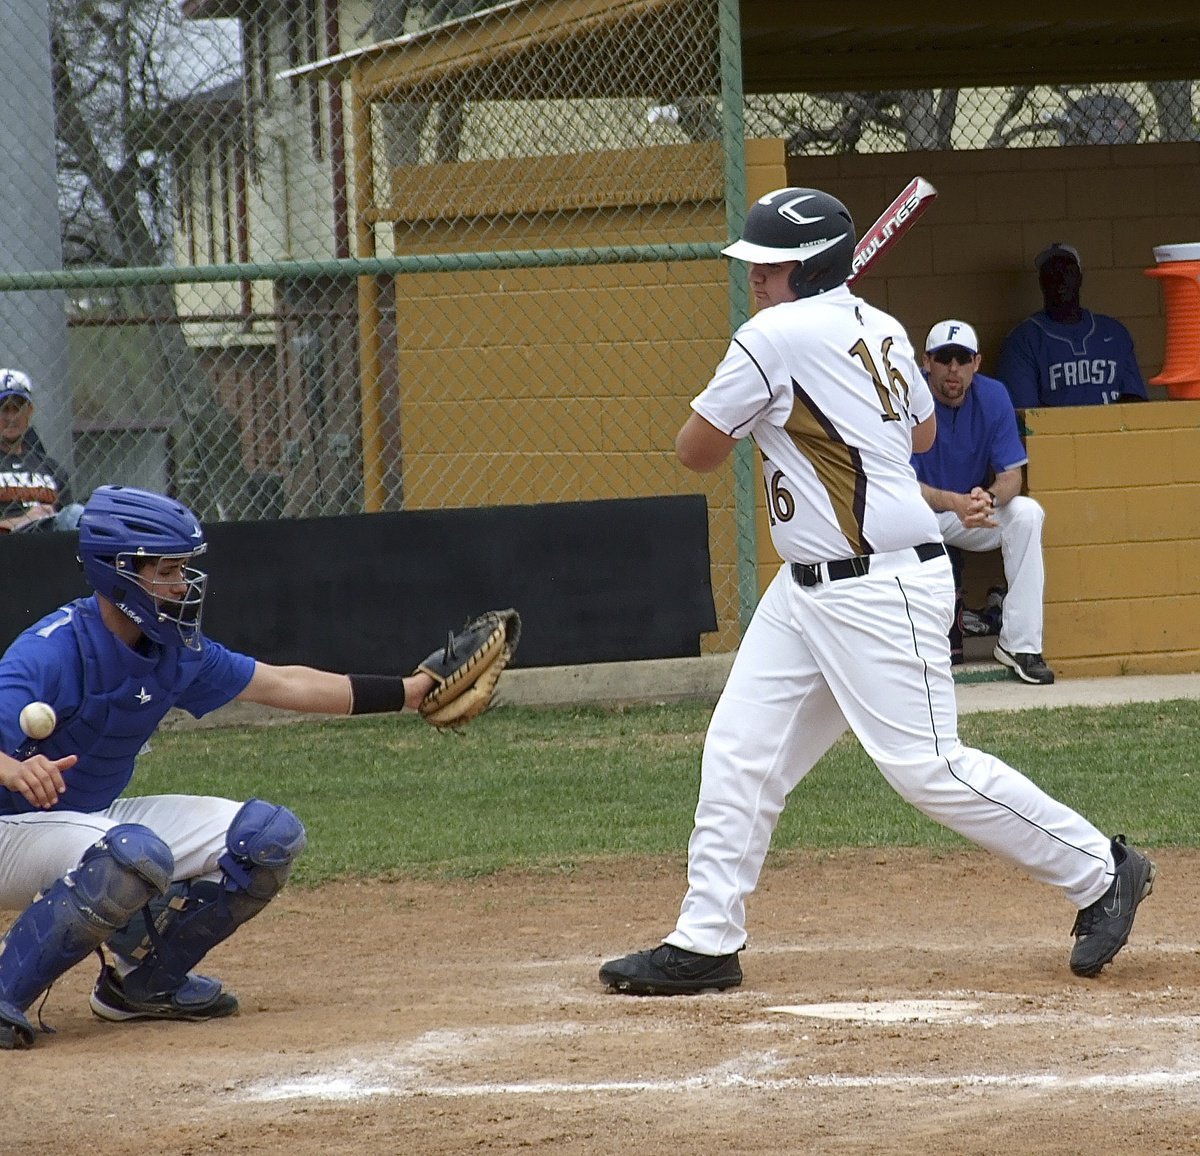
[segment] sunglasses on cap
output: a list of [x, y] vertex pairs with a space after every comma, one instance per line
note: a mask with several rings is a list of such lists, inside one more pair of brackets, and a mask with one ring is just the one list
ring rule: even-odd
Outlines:
[[931, 359], [941, 365], [948, 365], [955, 361], [962, 365], [973, 363], [976, 354], [963, 346], [949, 345], [940, 348], [930, 354]]

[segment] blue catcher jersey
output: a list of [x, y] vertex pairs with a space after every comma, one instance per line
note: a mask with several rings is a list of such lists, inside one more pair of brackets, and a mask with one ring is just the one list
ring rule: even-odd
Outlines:
[[1147, 388], [1136, 360], [1132, 339], [1126, 327], [1114, 318], [1084, 310], [1081, 321], [1069, 325], [1052, 321], [1044, 311], [1036, 313], [1017, 326], [1005, 340], [997, 367], [997, 376], [1006, 384], [1015, 408], [1109, 404], [1124, 396], [1147, 399]]
[[[119, 796], [132, 778], [135, 759], [167, 712], [177, 706], [198, 717], [234, 699], [250, 682], [256, 661], [204, 638], [200, 651], [146, 642], [145, 649], [131, 650], [104, 626], [95, 596], [70, 603], [23, 631], [0, 660], [0, 743], [7, 754], [22, 760], [37, 752], [54, 759], [75, 753], [79, 761], [63, 774], [67, 788], [53, 809], [76, 811], [101, 811]], [[19, 712], [31, 701], [47, 701], [55, 710], [59, 724], [49, 737], [38, 742], [27, 738], [19, 728]], [[35, 809], [19, 793], [0, 788], [0, 815]]]

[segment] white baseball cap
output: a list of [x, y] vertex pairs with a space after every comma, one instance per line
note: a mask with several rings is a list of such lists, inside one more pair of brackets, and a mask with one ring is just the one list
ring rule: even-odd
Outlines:
[[10, 397], [17, 397], [28, 402], [32, 402], [32, 384], [29, 376], [22, 371], [14, 369], [0, 368], [0, 403]]
[[1034, 259], [1034, 268], [1040, 271], [1043, 265], [1049, 260], [1056, 257], [1067, 257], [1073, 260], [1077, 267], [1082, 268], [1080, 255], [1077, 249], [1071, 245], [1055, 241], [1036, 255]]
[[965, 322], [949, 318], [936, 324], [930, 330], [925, 343], [925, 352], [931, 353], [945, 346], [955, 346], [965, 348], [973, 354], [979, 354], [979, 345], [977, 335], [973, 327]]

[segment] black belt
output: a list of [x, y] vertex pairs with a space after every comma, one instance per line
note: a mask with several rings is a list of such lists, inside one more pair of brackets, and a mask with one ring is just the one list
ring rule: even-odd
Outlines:
[[[845, 559], [835, 560], [824, 564], [830, 581], [866, 575], [870, 571], [871, 555], [863, 555]], [[807, 588], [822, 583], [821, 564], [792, 563], [791, 568], [792, 577], [797, 584]], [[944, 555], [946, 551], [942, 542], [928, 542], [917, 545], [913, 548], [919, 560], [925, 562]]]

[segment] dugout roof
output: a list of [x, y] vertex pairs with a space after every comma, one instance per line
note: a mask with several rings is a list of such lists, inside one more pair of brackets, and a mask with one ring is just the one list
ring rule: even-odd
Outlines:
[[[1107, 0], [1051, 6], [1031, 0], [1006, 0], [1003, 5], [948, 4], [914, 0], [907, 5], [869, 0], [818, 8], [796, 0], [740, 0], [744, 91], [765, 93], [1090, 83], [1136, 80], [1194, 79], [1200, 71], [1200, 5], [1194, 0], [1161, 0], [1143, 7]], [[653, 12], [665, 20], [695, 21], [703, 6], [683, 0], [508, 0], [463, 19], [308, 64], [282, 75], [347, 75], [353, 69], [398, 68], [409, 88], [450, 73], [489, 72], [502, 60], [544, 56], [545, 68], [520, 69], [526, 80], [532, 71], [547, 77], [547, 91], [521, 96], [609, 96], [646, 94], [657, 78], [654, 62], [641, 61], [626, 75], [614, 70], [593, 72], [588, 91], [550, 91], [554, 79], [581, 72], [554, 66], [563, 53], [586, 52], [600, 60], [604, 30]], [[188, 15], [222, 15], [223, 0], [189, 0]]]

